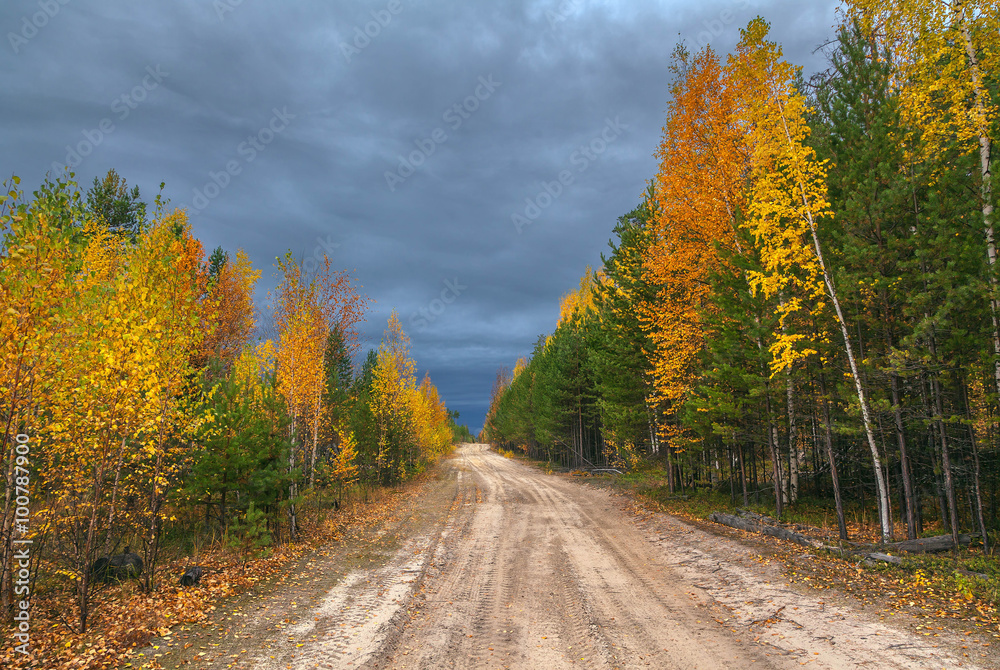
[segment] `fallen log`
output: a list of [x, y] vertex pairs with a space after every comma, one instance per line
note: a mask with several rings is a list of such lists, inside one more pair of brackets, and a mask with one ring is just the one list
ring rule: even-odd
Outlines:
[[736, 509], [736, 515], [742, 519], [764, 525], [775, 526], [787, 528], [803, 534], [810, 534], [814, 536], [823, 535], [824, 533], [823, 529], [796, 523], [789, 523], [785, 524], [771, 517], [757, 513], [747, 509]]
[[757, 513], [747, 509], [737, 509], [736, 513], [740, 518], [760, 524], [778, 526], [779, 522], [771, 517]]
[[749, 521], [734, 515], [715, 512], [708, 517], [712, 521], [745, 531], [758, 533], [797, 543], [803, 546], [812, 547], [821, 547], [822, 543], [779, 526], [770, 525], [754, 521]]
[[[913, 553], [930, 553], [950, 550], [954, 548], [954, 543], [951, 535], [940, 535], [931, 537], [886, 544], [886, 546], [902, 551]], [[970, 544], [971, 540], [971, 535], [963, 534], [958, 537], [960, 546], [966, 546]]]

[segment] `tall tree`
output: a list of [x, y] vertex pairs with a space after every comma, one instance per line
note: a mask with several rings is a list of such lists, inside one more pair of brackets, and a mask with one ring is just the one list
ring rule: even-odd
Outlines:
[[[288, 252], [278, 263], [281, 281], [274, 294], [275, 320], [279, 333], [277, 352], [279, 385], [292, 417], [290, 429], [293, 446], [289, 453], [289, 471], [294, 470], [300, 462], [305, 466], [310, 486], [314, 485], [320, 445], [320, 435], [324, 414], [323, 408], [324, 392], [327, 386], [327, 374], [324, 364], [329, 334], [333, 329], [339, 332], [349, 350], [357, 344], [357, 323], [363, 319], [367, 300], [359, 293], [349, 273], [332, 271], [329, 258], [325, 258], [321, 271], [307, 282], [300, 266]], [[293, 503], [289, 508], [291, 534], [296, 535], [296, 508]], [[292, 483], [289, 492], [290, 499], [298, 498], [297, 483]]]
[[594, 371], [596, 388], [605, 440], [616, 450], [640, 449], [644, 446], [653, 453], [657, 453], [658, 433], [656, 417], [660, 408], [653, 402], [652, 370], [646, 352], [653, 350], [653, 345], [635, 310], [635, 304], [652, 304], [656, 292], [643, 274], [643, 260], [646, 256], [656, 207], [654, 187], [650, 184], [643, 202], [629, 213], [619, 218], [613, 232], [617, 239], [609, 242], [611, 253], [607, 258], [602, 256], [604, 280], [597, 285], [594, 300], [599, 316], [595, 325], [595, 336], [590, 361]]
[[998, 130], [997, 119], [1000, 109], [991, 89], [1000, 71], [1000, 0], [849, 0], [849, 17], [856, 18], [872, 38], [881, 42], [895, 64], [895, 82], [900, 91], [902, 112], [910, 128], [919, 129], [920, 144], [911, 143], [913, 153], [934, 157], [948, 151], [954, 142], [977, 145], [979, 157], [979, 194], [989, 271], [995, 387], [1000, 395], [1000, 318], [998, 308], [997, 252], [993, 217], [995, 202], [992, 172], [992, 153]]
[[371, 402], [378, 432], [378, 454], [376, 462], [380, 480], [386, 484], [393, 484], [405, 477], [407, 444], [409, 440], [409, 417], [406, 411], [405, 400], [409, 392], [415, 385], [415, 364], [409, 354], [410, 340], [403, 330], [394, 310], [390, 317], [377, 353], [377, 364], [373, 372]]
[[[898, 452], [908, 538], [917, 538], [917, 504], [912, 461], [904, 419], [904, 371], [894, 364], [894, 352], [914, 326], [905, 313], [905, 296], [924, 292], [916, 275], [907, 271], [913, 267], [915, 240], [911, 232], [913, 179], [908, 172], [904, 148], [898, 137], [904, 123], [899, 110], [899, 99], [891, 87], [892, 68], [887, 54], [855, 25], [840, 27], [838, 45], [831, 55], [831, 68], [818, 82], [811, 143], [829, 164], [828, 181], [834, 220], [820, 232], [838, 268], [838, 282], [843, 302], [863, 305], [854, 318], [868, 335], [867, 359], [878, 362], [882, 372], [888, 379], [889, 420]], [[902, 278], [911, 275], [907, 284]]]
[[75, 185], [61, 181], [48, 182], [36, 192], [34, 200], [27, 202], [18, 188], [20, 179], [13, 176], [0, 196], [0, 230], [4, 231], [0, 251], [0, 352], [0, 463], [3, 473], [3, 518], [0, 533], [0, 603], [4, 616], [13, 615], [14, 590], [13, 586], [16, 492], [15, 484], [17, 435], [39, 429], [39, 415], [48, 392], [47, 381], [60, 367], [57, 343], [66, 302], [73, 300], [83, 244], [72, 223], [82, 219], [84, 214]]
[[[824, 289], [833, 306], [850, 366], [873, 463], [882, 536], [886, 542], [892, 534], [887, 483], [875, 438], [867, 394], [863, 386], [848, 327], [830, 271], [825, 262], [817, 226], [821, 220], [830, 216], [825, 169], [815, 158], [815, 151], [804, 143], [809, 131], [805, 121], [805, 99], [795, 88], [795, 69], [782, 60], [780, 47], [766, 39], [770, 26], [761, 19], [754, 19], [742, 33], [743, 39], [729, 62], [745, 77], [749, 93], [743, 109], [745, 127], [749, 128], [753, 148], [752, 173], [753, 190], [747, 223], [761, 247], [765, 270], [753, 279], [753, 283], [762, 293], [776, 295], [792, 287], [798, 289], [813, 307], [807, 307], [796, 297], [787, 297], [779, 304], [782, 319], [802, 309], [808, 309], [815, 316], [821, 308]], [[806, 337], [782, 333], [777, 338], [775, 368], [779, 370], [799, 359], [815, 353], [816, 349], [796, 347]]]

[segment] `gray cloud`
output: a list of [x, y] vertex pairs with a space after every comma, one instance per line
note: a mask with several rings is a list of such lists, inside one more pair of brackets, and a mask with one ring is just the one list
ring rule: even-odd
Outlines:
[[[531, 2], [524, 0], [443, 1], [266, 3], [261, 0], [156, 3], [15, 0], [0, 7], [0, 83], [5, 91], [1, 133], [5, 148], [0, 171], [19, 174], [29, 188], [108, 118], [115, 124], [75, 170], [84, 187], [113, 166], [151, 200], [162, 180], [172, 204], [191, 208], [198, 190], [235, 159], [240, 170], [192, 220], [206, 247], [244, 248], [264, 273], [259, 300], [275, 282], [270, 263], [287, 249], [305, 259], [326, 239], [335, 266], [351, 270], [376, 303], [365, 327], [368, 346], [376, 345], [391, 308], [398, 310], [421, 370], [428, 370], [446, 400], [475, 431], [481, 426], [495, 369], [529, 353], [538, 335], [554, 328], [560, 296], [574, 287], [586, 264], [597, 266], [616, 218], [635, 206], [652, 174], [668, 91], [670, 54], [680, 38], [695, 48], [707, 40], [720, 53], [735, 47], [741, 27], [758, 12], [769, 20], [789, 59], [811, 71], [823, 65], [814, 49], [832, 36], [836, 2], [783, 0], [701, 2], [581, 0]], [[563, 170], [574, 171], [574, 180], [518, 235], [510, 219]], [[439, 127], [448, 135], [395, 191], [388, 190], [385, 176]], [[609, 117], [629, 126], [579, 173], [573, 154], [599, 136]], [[251, 161], [239, 148], [269, 124], [277, 107], [295, 116]], [[502, 83], [454, 129], [443, 114], [475, 93], [483, 76]], [[158, 66], [168, 74], [123, 118], [111, 107]], [[425, 325], [413, 321], [456, 278], [467, 287]], [[26, 40], [20, 33], [43, 6], [59, 8]], [[369, 43], [359, 50], [354, 41], [370, 22]]]

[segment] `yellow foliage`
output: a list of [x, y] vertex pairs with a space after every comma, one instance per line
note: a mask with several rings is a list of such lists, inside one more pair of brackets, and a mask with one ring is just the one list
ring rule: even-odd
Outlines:
[[777, 297], [780, 331], [774, 334], [776, 341], [770, 348], [772, 372], [776, 373], [817, 352], [809, 346], [807, 336], [786, 332], [794, 316], [816, 317], [823, 311], [825, 290], [819, 249], [814, 246], [813, 232], [821, 219], [831, 216], [827, 193], [825, 166], [805, 143], [809, 130], [805, 120], [805, 99], [794, 88], [795, 67], [781, 59], [781, 47], [767, 40], [768, 24], [758, 18], [747, 27], [736, 53], [730, 57], [728, 66], [743, 83], [746, 98], [740, 108], [741, 125], [745, 128], [752, 151], [750, 163], [750, 196], [747, 221], [743, 225], [754, 235], [764, 271], [747, 273], [751, 288], [767, 297]]
[[997, 102], [992, 99], [986, 80], [1000, 71], [1000, 2], [996, 0], [849, 0], [847, 14], [889, 49], [895, 65], [895, 81], [901, 96], [900, 108], [908, 128], [918, 129], [923, 146], [914, 153], [938, 154], [954, 142], [971, 143], [989, 135], [998, 114]]
[[247, 389], [258, 407], [263, 408], [265, 404], [262, 383], [264, 379], [275, 372], [277, 356], [276, 348], [272, 340], [268, 339], [255, 345], [246, 345], [235, 360], [230, 373], [235, 382]]
[[375, 463], [381, 472], [388, 472], [395, 468], [401, 475], [412, 470], [419, 461], [433, 461], [449, 449], [452, 439], [447, 410], [427, 375], [418, 386], [415, 378], [416, 364], [409, 356], [409, 339], [403, 331], [395, 311], [392, 311], [378, 351], [371, 389], [371, 407], [375, 417], [378, 434], [378, 452]]
[[[162, 214], [130, 244], [87, 221], [81, 230], [57, 230], [45, 213], [29, 208], [27, 216], [13, 222], [6, 246], [15, 240], [26, 250], [5, 257], [0, 268], [0, 291], [17, 307], [18, 319], [3, 322], [3, 391], [32, 389], [10, 405], [43, 448], [33, 453], [38, 489], [48, 492], [47, 507], [37, 510], [35, 532], [50, 530], [76, 555], [92, 555], [104, 534], [114, 528], [151, 541], [162, 518], [166, 491], [178, 472], [188, 437], [197, 429], [200, 418], [186, 390], [191, 371], [190, 360], [204, 332], [198, 325], [205, 276], [201, 245], [191, 237], [184, 213]], [[33, 375], [28, 384], [10, 385], [7, 374], [17, 366]], [[19, 331], [25, 346], [12, 350], [6, 334]], [[126, 508], [119, 503], [128, 497], [141, 503]], [[24, 303], [25, 290], [35, 292], [34, 300]], [[32, 249], [45, 253], [46, 261], [27, 252]], [[85, 584], [80, 580], [81, 598], [85, 599]]]
[[334, 430], [338, 438], [339, 450], [330, 462], [329, 477], [341, 487], [349, 486], [357, 480], [359, 470], [355, 462], [357, 454], [357, 444], [353, 433], [342, 426], [335, 426]]
[[0, 418], [6, 430], [13, 431], [7, 435], [9, 445], [13, 443], [14, 433], [34, 428], [36, 394], [44, 394], [45, 384], [59, 364], [59, 356], [52, 346], [53, 339], [60, 330], [66, 328], [69, 315], [63, 307], [74, 293], [81, 253], [70, 232], [59, 228], [50, 215], [31, 209], [26, 216], [15, 216], [7, 221], [8, 229], [3, 240], [4, 255], [0, 255], [0, 304], [5, 307], [0, 313]]
[[517, 376], [527, 368], [528, 362], [525, 357], [520, 357], [516, 361], [513, 372], [513, 378], [517, 379]]
[[328, 337], [334, 329], [339, 331], [348, 347], [353, 347], [357, 336], [356, 325], [363, 317], [366, 300], [357, 293], [346, 272], [331, 272], [329, 258], [325, 259], [321, 272], [309, 281], [304, 279], [300, 265], [288, 253], [277, 261], [282, 280], [273, 296], [276, 326], [279, 332], [276, 354], [278, 388], [287, 403], [292, 420], [290, 428], [293, 444], [300, 446], [311, 443], [310, 469], [314, 468], [318, 450], [321, 423], [324, 414], [323, 395], [326, 384], [324, 358]]
[[596, 312], [595, 303], [595, 294], [597, 287], [603, 280], [603, 271], [594, 272], [591, 267], [587, 266], [584, 275], [580, 278], [579, 288], [566, 294], [560, 301], [560, 314], [557, 326], [571, 322], [574, 318], [581, 317], [588, 311]]
[[300, 267], [287, 256], [279, 261], [279, 268], [282, 273], [282, 281], [277, 288], [275, 318], [280, 335], [276, 353], [279, 390], [287, 402], [290, 414], [295, 418], [307, 420], [317, 413], [324, 386], [323, 356], [328, 330], [322, 316], [322, 310], [314, 283], [304, 284]]

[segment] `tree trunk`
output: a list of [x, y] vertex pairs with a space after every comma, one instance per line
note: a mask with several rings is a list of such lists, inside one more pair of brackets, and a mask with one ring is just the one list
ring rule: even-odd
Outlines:
[[799, 476], [800, 464], [805, 458], [804, 452], [800, 452], [796, 421], [795, 390], [790, 368], [786, 368], [786, 396], [788, 416], [789, 471], [789, 481], [788, 486], [789, 496], [788, 503], [793, 504], [799, 499]]
[[[288, 510], [289, 522], [289, 534], [291, 541], [295, 541], [297, 534], [297, 515], [294, 501], [297, 496], [297, 487], [293, 477], [289, 487], [289, 506]], [[293, 417], [290, 427], [292, 438], [289, 453], [289, 475], [294, 471], [296, 461], [295, 456], [296, 443], [295, 434], [295, 418]]]
[[970, 403], [967, 384], [962, 384], [967, 416], [969, 435], [973, 453], [974, 463], [974, 470], [973, 491], [970, 495], [974, 497], [973, 508], [973, 513], [982, 535], [984, 554], [989, 552], [990, 548], [988, 534], [983, 513], [983, 505], [981, 491], [981, 473], [978, 443], [973, 421], [974, 417]]
[[717, 523], [749, 532], [757, 533], [793, 542], [808, 547], [817, 547], [822, 546], [820, 542], [801, 534], [767, 522], [775, 520], [751, 514], [748, 514], [749, 519], [725, 513], [714, 512], [709, 515], [709, 519]]
[[781, 460], [778, 448], [778, 441], [777, 428], [774, 424], [769, 393], [766, 396], [766, 407], [768, 418], [768, 442], [770, 450], [773, 468], [776, 515], [780, 519], [783, 514], [784, 492]]
[[833, 448], [830, 410], [829, 401], [826, 395], [825, 376], [821, 371], [819, 379], [820, 383], [820, 392], [823, 397], [824, 423], [824, 434], [826, 451], [831, 470], [831, 477], [834, 495], [840, 540], [848, 541], [848, 536], [836, 462]]
[[[3, 522], [0, 537], [3, 543], [0, 549], [0, 595], [0, 607], [2, 611], [4, 620], [13, 621], [13, 568], [14, 564], [13, 557], [14, 550], [13, 537], [15, 509], [15, 489], [16, 437], [9, 429], [3, 435], [3, 439], [9, 442], [9, 449], [5, 449], [6, 462], [5, 483], [5, 497], [3, 511]], [[13, 422], [8, 421], [8, 426]]]
[[865, 431], [872, 458], [873, 468], [876, 482], [878, 510], [883, 541], [890, 540], [890, 503], [882, 466], [875, 440], [866, 393], [862, 386], [860, 374], [853, 352], [846, 324], [834, 286], [822, 258], [819, 239], [814, 225], [812, 227], [813, 238], [817, 255], [830, 298], [834, 306], [844, 341], [845, 349], [851, 369], [860, 406]]
[[163, 440], [161, 435], [159, 450], [153, 477], [149, 506], [150, 517], [148, 528], [148, 537], [144, 539], [143, 543], [145, 566], [145, 571], [143, 577], [143, 591], [148, 594], [152, 592], [155, 587], [154, 574], [158, 553], [160, 537], [159, 511], [162, 505], [164, 494], [159, 491], [159, 482], [161, 477], [163, 458]]
[[[804, 187], [800, 181], [799, 185], [807, 221], [809, 225], [816, 257], [828, 294], [834, 307], [844, 342], [845, 349], [852, 373], [861, 410], [864, 427], [872, 457], [878, 497], [877, 502], [883, 541], [887, 542], [890, 538], [891, 521], [890, 516], [890, 503], [887, 484], [884, 478], [882, 466], [874, 436], [867, 397], [862, 384], [860, 373], [853, 351], [847, 326], [832, 278], [826, 267], [816, 226]], [[784, 109], [779, 106], [788, 143], [792, 142], [784, 114]]]
[[913, 488], [912, 480], [900, 404], [900, 397], [898, 387], [898, 376], [894, 373], [890, 373], [891, 396], [897, 442], [900, 453], [901, 474], [904, 493], [907, 528], [907, 538], [912, 540], [917, 537]]
[[968, 535], [965, 534], [961, 535], [940, 535], [926, 538], [922, 538], [893, 543], [888, 545], [901, 551], [906, 551], [912, 553], [930, 553], [950, 550], [956, 547], [967, 546], [970, 542], [972, 538]]
[[318, 452], [318, 441], [319, 415], [320, 407], [318, 402], [315, 409], [316, 415], [313, 421], [312, 432], [312, 439], [311, 454], [309, 470], [309, 489], [315, 488], [315, 482], [316, 464]]
[[[978, 130], [979, 151], [981, 178], [981, 190], [983, 222], [989, 268], [988, 273], [990, 288], [990, 303], [994, 357], [994, 378], [998, 394], [1000, 394], [1000, 324], [998, 324], [998, 287], [996, 273], [997, 254], [993, 223], [993, 205], [991, 165], [992, 143], [987, 128], [980, 126]], [[984, 99], [985, 88], [980, 71], [979, 58], [973, 42], [963, 1], [953, 2], [968, 59], [975, 92], [975, 110], [979, 119], [987, 119]]]
[[747, 480], [744, 460], [743, 447], [742, 441], [737, 444], [737, 451], [738, 455], [742, 490], [743, 503], [744, 507], [749, 507], [747, 487]]
[[668, 490], [670, 494], [674, 494], [676, 490], [676, 483], [673, 465], [672, 448], [669, 443], [665, 446], [667, 469]]
[[656, 421], [655, 416], [655, 411], [649, 407], [649, 399], [647, 396], [646, 401], [646, 407], [649, 433], [650, 437], [650, 448], [652, 455], [657, 456], [659, 453], [659, 446]]
[[[930, 425], [928, 434], [929, 448], [932, 458], [932, 468], [934, 472], [934, 479], [935, 495], [939, 508], [939, 517], [945, 532], [951, 533], [951, 527], [949, 519], [948, 504], [945, 492], [938, 455], [938, 423], [932, 421]], [[933, 411], [932, 407], [928, 406], [927, 411], [929, 417], [933, 416]]]
[[111, 550], [111, 533], [116, 513], [117, 498], [120, 482], [120, 477], [125, 449], [125, 443], [127, 439], [127, 432], [122, 439], [120, 447], [119, 456], [115, 468], [115, 478], [112, 493], [107, 525], [108, 533], [106, 536], [103, 551], [105, 555], [109, 555]]
[[[942, 466], [952, 536], [957, 546], [958, 528], [957, 507], [952, 470], [950, 462], [950, 452], [946, 427], [944, 421], [944, 410], [940, 387], [937, 374], [933, 372], [930, 376], [931, 392], [935, 410], [934, 422], [938, 425]], [[936, 347], [932, 333], [930, 340], [930, 350], [932, 355], [936, 360]]]
[[[785, 367], [786, 405], [788, 420], [788, 476], [783, 489], [786, 493], [785, 504], [793, 504], [798, 500], [799, 478], [799, 462], [797, 448], [797, 439], [794, 395], [795, 391], [791, 367]], [[780, 326], [783, 335], [787, 335], [787, 326], [782, 320]], [[782, 297], [779, 301], [780, 308], [784, 310], [785, 301]]]

